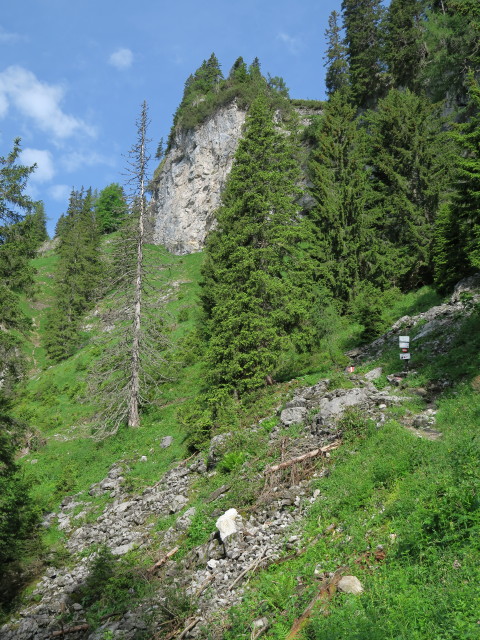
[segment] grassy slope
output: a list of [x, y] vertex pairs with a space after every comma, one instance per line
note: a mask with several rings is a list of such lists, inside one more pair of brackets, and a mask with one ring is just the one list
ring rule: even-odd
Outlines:
[[[272, 626], [262, 637], [282, 639], [318, 589], [314, 566], [331, 572], [343, 564], [365, 584], [363, 596], [338, 596], [327, 606], [329, 617], [318, 611], [304, 631], [303, 638], [334, 639], [449, 639], [478, 637], [478, 606], [480, 575], [478, 564], [479, 500], [478, 495], [480, 402], [477, 376], [480, 372], [480, 318], [477, 313], [467, 321], [446, 355], [433, 357], [429, 350], [417, 350], [415, 367], [418, 373], [408, 379], [410, 387], [426, 386], [433, 381], [448, 378], [453, 383], [438, 399], [438, 427], [445, 437], [437, 442], [419, 440], [398, 423], [404, 410], [420, 411], [425, 403], [420, 397], [405, 408], [391, 408], [389, 421], [381, 430], [370, 428], [359, 415], [351, 421], [349, 441], [332, 456], [330, 477], [316, 481], [324, 499], [316, 502], [303, 526], [304, 538], [314, 538], [334, 522], [335, 532], [325, 534], [301, 557], [263, 572], [253, 579], [243, 603], [219, 622], [218, 630], [205, 632], [213, 638], [251, 638], [251, 622], [265, 614]], [[26, 385], [16, 410], [47, 438], [47, 444], [24, 459], [26, 473], [32, 478], [34, 494], [41, 509], [54, 508], [66, 493], [74, 493], [103, 478], [111, 464], [122, 458], [130, 461], [131, 471], [127, 478], [131, 489], [156, 482], [172, 462], [186, 455], [175, 413], [182, 400], [195, 395], [199, 387], [199, 367], [194, 363], [185, 367], [176, 382], [165, 386], [158, 404], [148, 411], [139, 430], [126, 430], [100, 444], [89, 438], [88, 420], [95, 408], [75, 401], [83, 386], [86, 369], [94, 360], [95, 352], [86, 333], [86, 346], [70, 360], [49, 368], [39, 343], [43, 330], [44, 307], [50, 302], [52, 255], [35, 260], [41, 287], [38, 300], [28, 307], [38, 326], [31, 346], [37, 370]], [[203, 478], [191, 495], [198, 514], [185, 540], [185, 550], [204, 541], [214, 525], [203, 498], [227, 480], [233, 486], [230, 494], [210, 508], [245, 507], [255, 500], [255, 479], [275, 455], [268, 447], [268, 430], [276, 423], [273, 417], [253, 439], [246, 428], [236, 432], [233, 452], [217, 475]], [[324, 340], [311, 364], [295, 371], [296, 379], [265, 391], [242, 421], [245, 426], [270, 412], [298, 384], [312, 384], [321, 377], [331, 377], [333, 387], [348, 384], [341, 371], [346, 363], [342, 351], [355, 345], [361, 326], [345, 322], [332, 325], [335, 337]], [[180, 258], [165, 255], [159, 248], [152, 248], [152, 259], [170, 263], [164, 275], [179, 283], [179, 295], [169, 303], [171, 314], [184, 320], [176, 323], [175, 334], [178, 339], [194, 326], [201, 254]], [[388, 310], [389, 320], [423, 311], [440, 301], [428, 288], [394, 299]], [[399, 369], [397, 348], [386, 349], [377, 363], [364, 364], [362, 371], [380, 363], [386, 375]], [[165, 435], [174, 435], [174, 446], [166, 450], [159, 449], [159, 439]], [[385, 560], [375, 559], [376, 545], [384, 545]], [[56, 542], [56, 531], [50, 531], [50, 543]], [[147, 463], [137, 462], [142, 454], [148, 457]]]
[[[84, 346], [74, 357], [53, 366], [46, 360], [44, 349], [40, 346], [44, 330], [45, 310], [51, 303], [51, 275], [56, 258], [50, 255], [34, 261], [40, 288], [36, 300], [26, 306], [27, 313], [34, 319], [37, 328], [32, 334], [32, 342], [26, 348], [33, 357], [34, 371], [24, 388], [15, 409], [16, 415], [25, 420], [46, 439], [46, 445], [24, 458], [24, 469], [33, 482], [33, 494], [41, 510], [53, 509], [66, 493], [72, 493], [86, 489], [89, 485], [102, 479], [111, 465], [119, 459], [129, 460], [131, 468], [129, 479], [132, 488], [156, 481], [173, 460], [178, 460], [185, 456], [185, 448], [182, 443], [184, 434], [180, 432], [175, 417], [176, 409], [181, 402], [195, 393], [198, 385], [198, 366], [194, 364], [183, 368], [177, 380], [164, 385], [157, 403], [149, 408], [140, 430], [123, 430], [116, 437], [99, 442], [90, 438], [90, 420], [96, 409], [87, 403], [79, 403], [77, 399], [84, 389], [87, 370], [95, 362], [95, 347], [92, 340], [95, 333], [95, 318], [86, 319], [93, 327], [91, 331], [84, 333]], [[201, 255], [197, 254], [181, 258], [167, 255], [155, 246], [149, 249], [156, 262], [169, 263], [162, 276], [177, 283], [176, 294], [167, 306], [172, 318], [174, 339], [177, 343], [195, 321], [195, 310]], [[174, 437], [174, 445], [166, 450], [159, 448], [159, 442], [166, 434]], [[138, 463], [138, 457], [147, 455], [148, 462]], [[179, 313], [183, 320], [178, 322]]]
[[[254, 581], [244, 603], [233, 611], [224, 638], [250, 638], [252, 620], [265, 615], [273, 624], [263, 637], [284, 639], [295, 620], [318, 592], [319, 582], [313, 574], [316, 566], [328, 572], [344, 566], [362, 581], [366, 592], [361, 596], [337, 595], [330, 604], [319, 603], [310, 622], [297, 637], [319, 640], [394, 640], [471, 639], [480, 637], [480, 568], [478, 562], [480, 547], [480, 316], [478, 312], [465, 321], [447, 353], [436, 357], [419, 343], [415, 361], [416, 372], [407, 382], [410, 391], [446, 380], [452, 384], [437, 397], [437, 428], [444, 434], [440, 441], [420, 440], [397, 422], [406, 411], [419, 412], [426, 403], [420, 397], [405, 406], [390, 408], [390, 419], [381, 430], [370, 426], [359, 416], [353, 418], [349, 438], [332, 457], [329, 477], [316, 482], [324, 498], [313, 506], [304, 526], [304, 537], [308, 539], [324, 532], [320, 540], [302, 557], [265, 572]], [[424, 290], [397, 301], [397, 311], [416, 312], [432, 301], [431, 292]], [[399, 370], [398, 349], [394, 346], [383, 353], [379, 361], [362, 366], [361, 371], [382, 364], [386, 375]], [[448, 332], [436, 336], [441, 340], [447, 338]], [[332, 532], [326, 528], [335, 525]], [[420, 327], [411, 332], [412, 337]]]

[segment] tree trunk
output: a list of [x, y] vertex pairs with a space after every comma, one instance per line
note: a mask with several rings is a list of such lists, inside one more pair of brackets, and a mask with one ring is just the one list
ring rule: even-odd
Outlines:
[[140, 423], [139, 411], [140, 397], [140, 356], [142, 292], [143, 258], [145, 204], [145, 180], [147, 159], [146, 152], [147, 104], [143, 102], [138, 131], [139, 138], [137, 147], [138, 155], [138, 164], [136, 168], [136, 177], [138, 181], [138, 206], [139, 210], [138, 227], [136, 272], [135, 279], [134, 311], [131, 362], [131, 374], [128, 427], [138, 427]]

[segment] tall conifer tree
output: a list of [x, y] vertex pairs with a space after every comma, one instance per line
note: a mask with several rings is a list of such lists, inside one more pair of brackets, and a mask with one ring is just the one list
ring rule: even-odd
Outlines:
[[340, 16], [338, 12], [334, 11], [329, 15], [328, 28], [325, 33], [327, 41], [327, 50], [325, 55], [327, 71], [325, 81], [327, 92], [330, 95], [339, 90], [345, 89], [348, 84], [348, 73], [347, 50], [341, 33], [342, 29], [339, 23]]
[[72, 191], [66, 216], [59, 227], [60, 233], [57, 252], [59, 257], [55, 277], [55, 304], [48, 316], [46, 339], [46, 349], [53, 360], [61, 360], [71, 355], [79, 343], [82, 316], [98, 296], [102, 275], [103, 267], [99, 252], [100, 242], [100, 233], [96, 221], [91, 190], [85, 191]]
[[455, 181], [455, 192], [450, 206], [445, 208], [437, 224], [435, 254], [435, 280], [439, 290], [446, 291], [461, 278], [480, 270], [480, 86], [471, 73], [470, 84], [469, 118], [467, 122], [456, 125], [452, 135], [462, 152], [458, 154]]
[[376, 227], [381, 244], [377, 250], [379, 258], [376, 280], [381, 285], [394, 284], [406, 289], [430, 282], [433, 274], [432, 251], [434, 223], [444, 194], [447, 189], [451, 164], [450, 149], [442, 129], [442, 121], [437, 107], [409, 91], [391, 90], [387, 96], [379, 102], [377, 111], [368, 114], [366, 120], [369, 136], [369, 162], [372, 168], [373, 197], [370, 207], [376, 219]]
[[37, 520], [36, 513], [29, 494], [29, 489], [15, 460], [15, 455], [21, 439], [21, 425], [11, 416], [11, 405], [15, 386], [25, 373], [20, 335], [28, 330], [31, 324], [20, 308], [17, 291], [24, 288], [23, 270], [25, 266], [26, 251], [20, 241], [21, 220], [33, 209], [33, 201], [24, 193], [28, 178], [35, 168], [19, 165], [20, 142], [17, 138], [9, 155], [0, 157], [0, 607], [4, 604], [2, 600], [5, 595], [12, 597], [15, 583], [9, 570], [24, 548], [25, 540], [32, 536]]
[[353, 97], [357, 106], [362, 109], [373, 107], [378, 99], [384, 94], [386, 83], [382, 32], [380, 26], [383, 13], [381, 0], [343, 0], [342, 5], [343, 19], [346, 33], [345, 37]]
[[327, 104], [322, 118], [312, 132], [314, 146], [310, 157], [309, 173], [312, 184], [312, 193], [317, 203], [310, 214], [315, 226], [317, 237], [316, 247], [317, 277], [324, 283], [337, 299], [347, 303], [354, 292], [356, 283], [369, 277], [370, 266], [373, 262], [374, 240], [372, 236], [372, 223], [368, 215], [367, 205], [369, 189], [368, 172], [366, 167], [363, 131], [359, 129], [355, 117], [355, 109], [342, 92], [335, 92]]
[[424, 2], [420, 0], [391, 0], [385, 21], [386, 33], [386, 40], [385, 55], [394, 88], [407, 88], [414, 91], [420, 88], [420, 73], [425, 63], [426, 55], [426, 49], [424, 32], [425, 28]]
[[252, 105], [247, 118], [244, 138], [240, 142], [217, 216], [218, 227], [209, 238], [206, 249], [207, 258], [204, 270], [203, 301], [210, 335], [207, 355], [208, 377], [213, 393], [240, 394], [246, 390], [261, 386], [275, 374], [279, 355], [295, 342], [304, 341], [308, 314], [308, 294], [307, 275], [298, 244], [307, 237], [306, 222], [299, 218], [299, 208], [297, 204], [299, 171], [288, 136], [276, 129], [265, 98], [260, 95]]
[[107, 334], [99, 338], [102, 354], [90, 373], [89, 386], [89, 397], [96, 402], [99, 410], [97, 417], [97, 437], [104, 437], [116, 433], [120, 426], [139, 427], [142, 408], [150, 401], [152, 392], [169, 376], [165, 353], [169, 345], [167, 335], [167, 323], [163, 309], [167, 294], [164, 287], [168, 285], [158, 283], [160, 265], [148, 266], [145, 251], [145, 227], [147, 208], [146, 194], [149, 157], [147, 131], [149, 122], [147, 105], [144, 101], [137, 124], [137, 138], [128, 155], [129, 213], [124, 219], [114, 242], [112, 278], [110, 282], [110, 292], [107, 297], [109, 312], [108, 321], [111, 326]]

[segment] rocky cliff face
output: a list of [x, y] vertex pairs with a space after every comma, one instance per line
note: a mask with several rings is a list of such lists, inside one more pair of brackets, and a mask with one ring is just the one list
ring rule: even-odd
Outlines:
[[215, 222], [214, 213], [220, 203], [220, 195], [231, 167], [245, 119], [245, 114], [234, 102], [219, 110], [200, 126], [188, 131], [178, 131], [175, 136], [173, 147], [167, 154], [153, 192], [151, 206], [151, 238], [153, 243], [163, 245], [174, 254], [181, 255], [195, 252], [201, 250], [208, 232]]

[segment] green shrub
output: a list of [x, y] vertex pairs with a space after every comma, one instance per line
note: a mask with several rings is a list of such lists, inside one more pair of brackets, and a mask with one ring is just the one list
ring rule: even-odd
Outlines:
[[247, 454], [243, 451], [230, 451], [223, 456], [218, 465], [218, 470], [222, 473], [227, 474], [232, 472], [239, 468], [243, 464], [247, 458]]

